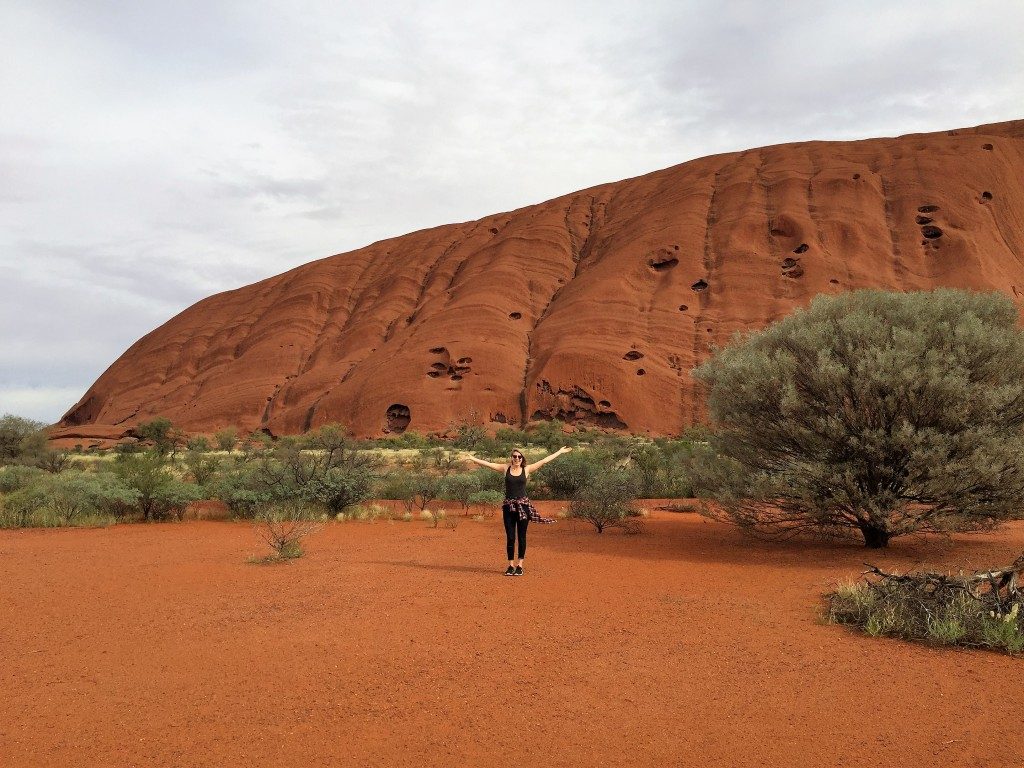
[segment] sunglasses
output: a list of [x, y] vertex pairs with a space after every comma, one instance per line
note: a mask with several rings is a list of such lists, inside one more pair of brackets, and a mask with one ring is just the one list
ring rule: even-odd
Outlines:
[[518, 454], [512, 454], [510, 458], [517, 459], [523, 460], [523, 456]]

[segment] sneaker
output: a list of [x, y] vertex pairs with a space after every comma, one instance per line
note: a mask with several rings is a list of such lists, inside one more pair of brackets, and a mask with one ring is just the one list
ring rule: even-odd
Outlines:
[[517, 566], [514, 570], [513, 575], [518, 576], [522, 576], [524, 573], [522, 566]]
[[[504, 573], [505, 576], [511, 576], [516, 575], [516, 570], [513, 566], [509, 565], [507, 569]], [[520, 568], [520, 572], [521, 574], [521, 570]]]

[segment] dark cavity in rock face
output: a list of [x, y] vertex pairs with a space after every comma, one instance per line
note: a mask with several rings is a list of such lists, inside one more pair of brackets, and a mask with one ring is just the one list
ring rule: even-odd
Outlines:
[[993, 145], [990, 143], [986, 143], [982, 145], [983, 150], [989, 151], [993, 151]]
[[915, 220], [918, 225], [923, 225], [931, 223], [934, 220], [930, 217], [921, 215], [918, 215]]
[[509, 318], [515, 320], [521, 319], [522, 315], [520, 312], [514, 312], [510, 313]]
[[853, 179], [856, 180], [860, 179], [861, 175], [859, 173], [855, 173], [854, 175], [853, 173]]
[[678, 259], [674, 257], [670, 258], [664, 259], [651, 259], [649, 262], [649, 266], [656, 271], [664, 271], [675, 267], [678, 263]]
[[682, 312], [684, 312], [688, 310], [688, 305], [683, 304], [679, 306], [678, 310]]
[[447, 351], [445, 347], [441, 346], [440, 347], [436, 347], [429, 349], [430, 353], [435, 354], [443, 354]]
[[939, 227], [935, 226], [926, 226], [922, 228], [922, 233], [925, 238], [932, 239], [938, 238], [942, 236], [943, 232]]
[[623, 360], [634, 361], [644, 357], [643, 353], [635, 350], [628, 352], [623, 356]]
[[939, 206], [935, 205], [922, 205], [917, 209], [919, 213], [930, 213], [935, 212], [939, 210]]
[[988, 201], [992, 200], [993, 196], [991, 192], [987, 191], [983, 191], [981, 195], [982, 199]]
[[704, 279], [700, 279], [691, 286], [691, 289], [696, 292], [704, 291], [708, 289], [708, 284]]
[[396, 434], [400, 434], [404, 432], [408, 426], [411, 420], [410, 408], [402, 404], [392, 404], [387, 408], [386, 415], [387, 427], [388, 431]]
[[805, 243], [801, 243], [793, 252], [799, 254], [805, 253], [810, 247]]
[[457, 362], [460, 365], [467, 365], [471, 363], [473, 358], [469, 357], [462, 357], [464, 358], [459, 358]]
[[785, 258], [781, 263], [782, 269], [789, 269], [795, 267], [798, 263], [796, 259], [790, 258]]
[[636, 371], [636, 375], [641, 376], [645, 375], [646, 371], [642, 368], [641, 368]]

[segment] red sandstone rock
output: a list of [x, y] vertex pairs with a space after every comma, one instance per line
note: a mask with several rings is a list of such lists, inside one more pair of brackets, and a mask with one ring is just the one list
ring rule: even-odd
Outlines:
[[206, 298], [139, 340], [106, 371], [61, 421], [53, 437], [82, 434], [83, 424], [117, 439], [130, 426], [160, 414], [188, 431], [209, 433], [226, 425], [296, 434], [329, 421], [347, 424], [361, 436], [404, 430], [443, 431], [464, 420], [496, 427], [549, 418], [657, 434], [674, 434], [700, 418], [701, 404], [689, 371], [735, 333], [763, 327], [820, 294], [866, 287], [907, 290], [952, 286], [1024, 295], [1024, 120], [961, 130], [854, 142], [804, 142], [707, 157], [633, 179], [606, 184], [512, 212], [409, 234], [305, 265], [246, 287]]

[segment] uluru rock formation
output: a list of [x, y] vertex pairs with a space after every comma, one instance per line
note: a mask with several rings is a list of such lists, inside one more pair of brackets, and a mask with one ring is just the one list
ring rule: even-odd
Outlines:
[[1020, 302], [1024, 292], [1024, 126], [1023, 120], [944, 132], [850, 142], [802, 142], [713, 156], [478, 220], [420, 231], [319, 260], [249, 286], [205, 298], [136, 342], [104, 373], [60, 422], [52, 437], [118, 437], [135, 424], [160, 415], [191, 432], [210, 432], [228, 425], [280, 434], [300, 433], [327, 422], [343, 422], [358, 435], [443, 431], [463, 422], [500, 426], [551, 418], [639, 433], [675, 434], [701, 417], [701, 404], [689, 372], [735, 332], [761, 328], [822, 293], [868, 287], [914, 291], [941, 286], [1002, 291]]

